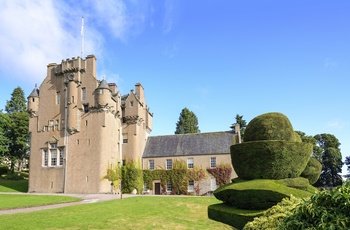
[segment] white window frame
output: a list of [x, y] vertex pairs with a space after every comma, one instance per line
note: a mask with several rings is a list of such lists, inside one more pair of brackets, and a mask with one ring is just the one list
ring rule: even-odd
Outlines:
[[216, 168], [216, 157], [211, 157], [210, 160], [210, 168]]
[[169, 170], [173, 168], [172, 163], [172, 159], [166, 159], [166, 169]]
[[56, 92], [56, 104], [59, 105], [60, 103], [60, 92]]
[[167, 185], [166, 190], [168, 192], [172, 192], [172, 186], [171, 181], [167, 181]]
[[188, 158], [187, 161], [187, 168], [189, 169], [193, 169], [194, 167], [194, 158]]
[[128, 135], [129, 134], [126, 133], [122, 134], [123, 138], [123, 144], [127, 144], [128, 142]]
[[189, 180], [188, 191], [189, 192], [194, 192], [194, 180]]
[[215, 191], [217, 189], [216, 180], [214, 177], [210, 179], [210, 187], [211, 191]]
[[148, 165], [149, 170], [154, 170], [154, 160], [152, 159], [153, 160], [149, 160]]

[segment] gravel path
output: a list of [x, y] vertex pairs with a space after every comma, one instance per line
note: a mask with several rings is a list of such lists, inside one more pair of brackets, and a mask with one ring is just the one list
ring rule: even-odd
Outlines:
[[[73, 202], [57, 204], [50, 205], [40, 206], [25, 208], [10, 209], [4, 210], [0, 210], [0, 215], [7, 214], [23, 213], [37, 211], [42, 210], [53, 209], [57, 208], [83, 204], [99, 202], [110, 200], [120, 199], [120, 195], [106, 194], [60, 194], [34, 193], [0, 193], [1, 194], [11, 194], [32, 195], [55, 195], [70, 196], [77, 197], [83, 199], [82, 201]], [[136, 195], [124, 194], [123, 193], [123, 198], [127, 198], [135, 196]]]

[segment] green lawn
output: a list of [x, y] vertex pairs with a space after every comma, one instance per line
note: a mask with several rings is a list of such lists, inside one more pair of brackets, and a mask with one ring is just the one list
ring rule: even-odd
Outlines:
[[164, 197], [148, 196], [139, 196], [131, 198], [127, 198], [120, 200], [116, 200], [97, 203], [76, 205], [57, 209], [46, 210], [29, 213], [23, 213], [8, 215], [0, 215], [0, 223], [2, 229], [99, 229], [196, 229], [233, 229], [230, 226], [208, 219], [207, 214], [207, 207], [212, 204], [221, 203], [213, 197], [193, 197], [171, 196]]
[[0, 210], [7, 209], [19, 208], [28, 207], [39, 206], [51, 204], [61, 203], [72, 202], [81, 200], [81, 199], [74, 197], [65, 196], [45, 195], [36, 195], [14, 194], [0, 194]]
[[20, 180], [16, 181], [10, 180], [6, 180], [0, 179], [0, 192], [27, 192], [28, 190], [28, 180]]

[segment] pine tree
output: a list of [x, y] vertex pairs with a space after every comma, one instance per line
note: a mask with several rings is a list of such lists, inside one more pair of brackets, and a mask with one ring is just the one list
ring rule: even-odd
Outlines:
[[6, 122], [6, 126], [4, 130], [4, 135], [8, 140], [8, 148], [7, 157], [11, 163], [10, 168], [13, 173], [16, 163], [20, 172], [22, 167], [23, 159], [28, 157], [29, 143], [29, 115], [26, 108], [26, 101], [23, 90], [19, 87], [16, 87], [11, 95], [11, 99], [6, 103], [5, 109], [7, 113], [8, 122]]
[[319, 179], [315, 185], [318, 186], [329, 186], [334, 187], [342, 184], [342, 178], [340, 174], [338, 174], [342, 172], [342, 166], [343, 164], [342, 159], [342, 155], [339, 147], [340, 143], [338, 139], [333, 135], [331, 134], [319, 134], [314, 137], [317, 141], [317, 145], [322, 149], [321, 157], [322, 170], [321, 175]]
[[175, 134], [181, 134], [194, 133], [198, 133], [200, 132], [198, 124], [198, 120], [197, 117], [193, 112], [186, 108], [185, 108], [181, 111], [178, 122], [176, 124], [176, 129]]

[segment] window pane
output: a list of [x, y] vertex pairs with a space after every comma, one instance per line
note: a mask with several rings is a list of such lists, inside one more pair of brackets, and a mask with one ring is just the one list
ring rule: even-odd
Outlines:
[[54, 149], [52, 150], [51, 151], [51, 166], [56, 166], [57, 164], [57, 151], [58, 150]]
[[167, 181], [167, 192], [171, 192], [172, 190], [172, 185], [170, 181]]
[[48, 166], [48, 154], [47, 150], [44, 150], [44, 166]]
[[188, 158], [187, 161], [188, 168], [194, 168], [194, 159], [192, 158]]
[[154, 160], [149, 160], [149, 168], [150, 170], [154, 170]]
[[194, 190], [194, 181], [192, 180], [189, 181], [188, 192], [193, 192]]
[[172, 169], [172, 160], [171, 159], [167, 159], [166, 162], [166, 169]]
[[212, 168], [216, 168], [216, 157], [211, 157], [210, 162], [210, 167]]

